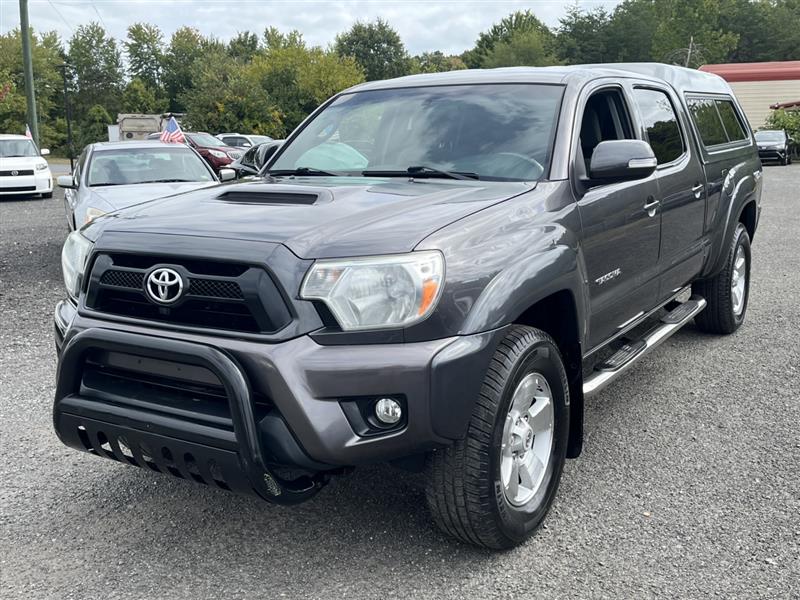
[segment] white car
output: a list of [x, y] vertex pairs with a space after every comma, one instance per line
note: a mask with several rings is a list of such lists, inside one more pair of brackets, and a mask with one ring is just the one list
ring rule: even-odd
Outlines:
[[233, 133], [221, 133], [215, 136], [226, 144], [226, 145], [239, 148], [250, 148], [262, 143], [273, 141], [273, 138], [263, 135], [256, 135]]
[[26, 195], [40, 194], [42, 198], [51, 198], [53, 193], [53, 178], [47, 162], [43, 157], [49, 154], [48, 148], [39, 150], [31, 139], [22, 135], [0, 134], [0, 195]]

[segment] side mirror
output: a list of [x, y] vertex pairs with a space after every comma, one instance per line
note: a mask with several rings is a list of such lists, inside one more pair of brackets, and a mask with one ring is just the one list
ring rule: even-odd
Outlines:
[[610, 140], [601, 142], [595, 147], [590, 162], [589, 177], [598, 182], [606, 183], [635, 180], [646, 178], [654, 172], [657, 166], [657, 160], [649, 144], [640, 140]]
[[230, 181], [236, 179], [236, 172], [234, 169], [226, 168], [222, 168], [219, 172], [219, 178], [221, 182]]
[[77, 189], [78, 186], [75, 183], [72, 175], [61, 175], [57, 177], [57, 185], [62, 188], [67, 189]]
[[50, 154], [50, 150], [46, 148], [42, 148], [41, 150], [40, 148], [40, 155], [42, 156], [46, 156]]

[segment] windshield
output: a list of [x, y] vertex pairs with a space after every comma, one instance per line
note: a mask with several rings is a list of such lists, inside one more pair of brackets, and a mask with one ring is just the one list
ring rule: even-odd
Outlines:
[[756, 140], [761, 141], [765, 141], [780, 142], [784, 141], [784, 131], [760, 131], [755, 133]]
[[40, 156], [33, 142], [29, 139], [9, 139], [5, 140], [0, 140], [0, 157], [33, 157]]
[[206, 147], [229, 147], [224, 142], [206, 133], [193, 133], [185, 135], [199, 146]]
[[465, 173], [487, 180], [538, 180], [546, 172], [550, 158], [550, 147], [563, 89], [559, 86], [528, 84], [484, 84], [380, 90], [351, 93], [338, 98], [315, 117], [284, 150], [269, 170], [276, 174], [293, 171], [344, 174], [407, 175], [409, 167], [425, 167], [414, 172], [428, 176], [446, 176], [445, 172]]
[[202, 160], [190, 149], [180, 146], [104, 150], [95, 152], [90, 161], [87, 180], [89, 186], [124, 185], [157, 182], [208, 182], [215, 180]]

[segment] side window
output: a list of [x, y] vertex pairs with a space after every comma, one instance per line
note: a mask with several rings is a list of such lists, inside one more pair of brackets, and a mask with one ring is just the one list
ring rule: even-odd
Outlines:
[[689, 98], [688, 104], [692, 118], [698, 130], [704, 146], [708, 147], [728, 143], [728, 138], [713, 99], [707, 98]]
[[80, 183], [81, 176], [83, 172], [88, 154], [87, 150], [85, 148], [79, 157], [75, 167], [75, 171], [73, 175], [73, 179], [76, 183]]
[[742, 124], [738, 116], [732, 101], [717, 99], [716, 104], [718, 111], [727, 134], [728, 140], [732, 142], [737, 141], [746, 140], [749, 136], [745, 133], [745, 129]]
[[643, 88], [636, 88], [634, 92], [634, 98], [644, 123], [648, 139], [659, 164], [669, 163], [680, 157], [684, 152], [685, 147], [675, 111], [667, 94], [663, 91]]
[[613, 89], [606, 89], [594, 93], [587, 101], [581, 121], [580, 142], [580, 150], [583, 155], [586, 173], [588, 171], [593, 151], [598, 144], [603, 141], [626, 139], [633, 139], [631, 123], [625, 102], [619, 90]]

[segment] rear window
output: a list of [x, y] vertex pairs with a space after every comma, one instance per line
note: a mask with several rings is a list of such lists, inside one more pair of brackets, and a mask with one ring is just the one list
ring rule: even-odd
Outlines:
[[738, 141], [748, 139], [748, 135], [746, 134], [733, 105], [732, 101], [717, 99], [716, 103], [720, 116], [728, 136], [729, 141]]
[[742, 119], [732, 100], [716, 98], [706, 98], [690, 97], [687, 101], [693, 120], [698, 130], [704, 146], [709, 147], [734, 142], [748, 140], [749, 136], [747, 128], [743, 123]]

